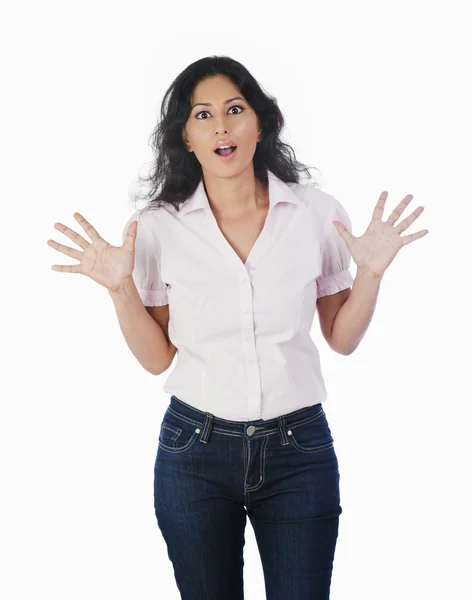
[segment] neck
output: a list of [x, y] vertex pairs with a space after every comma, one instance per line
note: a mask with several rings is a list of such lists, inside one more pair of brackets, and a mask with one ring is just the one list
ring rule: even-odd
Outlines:
[[267, 205], [268, 201], [268, 195], [263, 183], [258, 180], [254, 174], [253, 168], [252, 168], [233, 177], [218, 177], [213, 174], [204, 172], [204, 186], [210, 206], [215, 216], [221, 218], [232, 218], [241, 216], [258, 210]]

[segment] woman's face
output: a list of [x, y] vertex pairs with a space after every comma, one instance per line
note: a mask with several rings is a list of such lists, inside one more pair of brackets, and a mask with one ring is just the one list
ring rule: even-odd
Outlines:
[[[221, 177], [237, 174], [247, 168], [252, 162], [256, 147], [261, 135], [259, 119], [251, 106], [247, 103], [239, 90], [229, 78], [220, 75], [216, 75], [199, 82], [194, 89], [191, 101], [191, 111], [183, 131], [183, 139], [188, 151], [193, 151], [203, 170]], [[228, 138], [238, 147], [230, 161], [222, 160], [214, 150], [217, 142]], [[200, 105], [194, 106], [199, 103], [209, 103], [204, 106]]]

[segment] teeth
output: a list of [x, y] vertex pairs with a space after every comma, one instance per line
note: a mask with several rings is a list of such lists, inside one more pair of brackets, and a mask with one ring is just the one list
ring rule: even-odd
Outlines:
[[232, 146], [219, 146], [218, 149], [227, 149], [231, 147]]

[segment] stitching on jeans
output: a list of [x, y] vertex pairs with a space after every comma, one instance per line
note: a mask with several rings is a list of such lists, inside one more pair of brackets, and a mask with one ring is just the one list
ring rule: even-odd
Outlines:
[[159, 440], [158, 445], [159, 443], [159, 447], [166, 451], [173, 453], [177, 453], [186, 451], [188, 448], [192, 446], [197, 439], [198, 433], [194, 432], [188, 442], [183, 446], [179, 448], [168, 446], [164, 444]]
[[[176, 402], [178, 402], [186, 406], [192, 410], [202, 414], [202, 418], [204, 419], [205, 413], [186, 403], [175, 396], [172, 396]], [[291, 413], [292, 415], [296, 415], [302, 412], [313, 407], [303, 407]], [[226, 419], [222, 419], [228, 423], [241, 424], [243, 421], [234, 421]], [[169, 410], [180, 416], [180, 413], [176, 413], [170, 406]], [[322, 410], [321, 403], [318, 403], [320, 407], [320, 413]], [[272, 418], [274, 419], [269, 420], [276, 420], [276, 418]], [[199, 423], [194, 421], [193, 421], [195, 423]]]
[[264, 482], [264, 478], [265, 470], [264, 472], [265, 462], [265, 456], [266, 448], [268, 441], [268, 436], [266, 436], [262, 443], [260, 455], [260, 469], [261, 477], [259, 483], [252, 487], [245, 488], [245, 491], [254, 491], [260, 488]]
[[317, 419], [324, 414], [321, 410], [319, 412], [312, 416], [302, 420], [289, 425], [287, 426], [290, 428], [295, 428], [312, 421]]
[[[316, 414], [296, 422], [289, 424], [286, 423], [286, 427], [291, 428], [295, 428], [319, 418], [325, 413], [321, 408]], [[168, 407], [168, 411], [178, 418], [190, 424], [203, 428], [203, 423], [190, 418], [174, 410], [170, 407]], [[231, 435], [241, 437], [245, 437], [247, 434], [236, 431], [228, 431], [213, 425], [212, 431], [226, 435]], [[262, 431], [258, 434], [258, 433], [253, 434], [252, 438], [257, 438], [278, 433], [278, 425], [273, 429]], [[243, 423], [242, 421], [237, 423]]]
[[179, 437], [182, 432], [182, 429], [178, 427], [163, 422], [162, 424], [162, 428], [166, 428], [174, 433], [174, 437], [172, 437], [173, 442], [174, 441]]
[[301, 452], [310, 453], [318, 452], [323, 451], [330, 448], [334, 445], [334, 441], [324, 445], [320, 445], [312, 448], [300, 446], [292, 436], [292, 443], [297, 450]]

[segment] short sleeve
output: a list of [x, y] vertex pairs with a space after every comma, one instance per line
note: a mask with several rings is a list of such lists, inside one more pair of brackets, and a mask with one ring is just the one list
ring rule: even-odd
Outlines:
[[158, 234], [155, 227], [152, 226], [152, 215], [148, 218], [141, 214], [141, 208], [131, 215], [124, 227], [122, 235], [123, 241], [125, 237], [129, 226], [132, 221], [137, 220], [138, 226], [135, 244], [135, 264], [132, 276], [144, 306], [162, 306], [168, 304], [167, 290], [166, 285], [161, 279], [160, 274], [161, 268], [160, 263], [161, 255]]
[[331, 203], [325, 225], [321, 242], [322, 264], [322, 273], [317, 279], [317, 298], [334, 294], [352, 286], [354, 280], [349, 270], [351, 255], [348, 247], [332, 222], [335, 220], [340, 222], [352, 233], [352, 227], [350, 219], [346, 211], [339, 201], [331, 195], [330, 197]]

